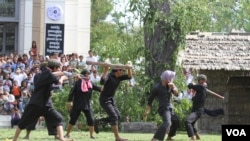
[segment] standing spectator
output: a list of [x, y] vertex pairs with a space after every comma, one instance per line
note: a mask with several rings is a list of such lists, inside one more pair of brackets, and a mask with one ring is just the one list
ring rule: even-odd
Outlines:
[[[189, 69], [184, 69], [183, 72], [186, 79], [186, 85], [187, 85], [193, 82], [193, 78], [192, 71]], [[184, 90], [183, 93], [183, 97], [191, 100], [193, 95], [192, 92], [193, 94], [193, 90], [191, 89], [186, 89], [188, 90]]]
[[79, 57], [78, 66], [78, 70], [79, 68], [82, 72], [83, 69], [86, 69], [86, 59], [85, 61], [83, 55], [80, 55]]
[[60, 61], [59, 54], [57, 52], [53, 52], [50, 57], [50, 59], [54, 59], [58, 61]]
[[[81, 73], [83, 76], [83, 78], [76, 81], [73, 87], [70, 92], [68, 99], [68, 103], [67, 105], [70, 112], [70, 119], [69, 124], [67, 130], [66, 137], [67, 137], [71, 136], [69, 135], [73, 128], [76, 122], [79, 117], [81, 112], [83, 112], [85, 115], [87, 122], [87, 124], [89, 128], [90, 138], [94, 139], [95, 137], [93, 136], [94, 128], [94, 120], [92, 108], [91, 103], [92, 91], [95, 90], [100, 92], [101, 91], [101, 87], [99, 87], [94, 84], [90, 81], [90, 72], [86, 69], [81, 72]], [[72, 100], [73, 102], [73, 108], [72, 105]]]
[[[175, 72], [168, 70], [167, 70], [163, 72], [161, 76], [161, 81], [155, 84], [151, 91], [150, 98], [149, 96], [144, 116], [144, 121], [150, 111], [151, 107], [152, 107], [152, 103], [155, 98], [159, 101], [158, 112], [159, 114], [162, 118], [163, 122], [158, 128], [151, 141], [162, 140], [164, 140], [166, 132], [169, 131], [171, 134], [171, 118], [173, 110], [174, 110], [171, 103], [171, 97], [173, 93], [176, 96], [178, 96], [178, 90], [174, 83], [173, 82], [175, 76]], [[172, 139], [172, 135], [169, 134], [169, 137], [166, 139]]]
[[38, 53], [38, 48], [36, 42], [37, 41], [32, 41], [32, 45], [30, 51], [32, 56], [35, 55], [39, 54]]
[[72, 53], [71, 58], [71, 60], [69, 60], [69, 64], [71, 68], [78, 68], [78, 61], [77, 54], [76, 53]]
[[[93, 62], [97, 62], [96, 58], [93, 56], [93, 54], [92, 50], [89, 50], [88, 52], [89, 56], [86, 57], [86, 63], [88, 61]], [[87, 69], [91, 72], [92, 68], [92, 65], [87, 65]]]
[[[99, 62], [100, 58], [100, 57], [95, 50], [94, 52], [93, 50], [93, 57], [95, 58], [96, 62]], [[98, 70], [98, 66], [95, 66], [96, 70]]]
[[[119, 134], [118, 124], [118, 120], [121, 119], [121, 116], [116, 104], [114, 97], [115, 93], [121, 82], [122, 81], [131, 79], [132, 75], [132, 71], [130, 66], [128, 66], [124, 67], [128, 70], [128, 74], [123, 74], [123, 68], [113, 68], [111, 72], [108, 74], [109, 67], [107, 64], [104, 68], [104, 71], [101, 77], [101, 79], [100, 83], [104, 85], [103, 87], [103, 91], [101, 92], [99, 100], [100, 102], [101, 107], [105, 110], [108, 115], [108, 119], [115, 137], [115, 140], [118, 141], [127, 141], [127, 139], [122, 139]], [[95, 126], [96, 130], [98, 131], [98, 126]], [[99, 121], [95, 122], [98, 123], [98, 122]]]
[[93, 70], [93, 71], [90, 76], [90, 79], [92, 83], [96, 84], [100, 83], [101, 77], [98, 73], [97, 70]]
[[[135, 74], [135, 70], [133, 69], [132, 68], [132, 73], [133, 75], [131, 79], [129, 81], [129, 86], [135, 86], [136, 84], [135, 77], [134, 79]], [[132, 66], [133, 66], [132, 62], [130, 60], [129, 62], [128, 60], [127, 65]]]

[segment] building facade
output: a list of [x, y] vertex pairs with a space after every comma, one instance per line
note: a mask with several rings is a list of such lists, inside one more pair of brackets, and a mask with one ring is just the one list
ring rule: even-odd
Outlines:
[[0, 50], [1, 54], [8, 54], [14, 52], [18, 52], [18, 54], [28, 53], [31, 47], [32, 41], [36, 41], [38, 48], [38, 52], [43, 55], [49, 55], [54, 52], [68, 54], [73, 53], [77, 53], [86, 56], [88, 51], [90, 47], [90, 11], [91, 5], [90, 0], [0, 0]]

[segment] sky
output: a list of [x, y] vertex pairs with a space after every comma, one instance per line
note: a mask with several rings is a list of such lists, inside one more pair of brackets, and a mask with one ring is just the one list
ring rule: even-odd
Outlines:
[[[129, 0], [113, 0], [114, 4], [115, 4], [114, 7], [114, 11], [113, 9], [112, 13], [116, 11], [117, 12], [121, 12], [125, 14], [126, 16], [120, 20], [121, 22], [125, 23], [130, 19], [128, 18], [133, 18], [134, 13], [129, 12], [125, 9], [129, 9]], [[134, 18], [134, 26], [139, 26], [140, 24], [139, 20], [135, 20]], [[106, 20], [106, 21], [113, 22], [112, 20], [113, 20], [111, 16], [108, 16]]]

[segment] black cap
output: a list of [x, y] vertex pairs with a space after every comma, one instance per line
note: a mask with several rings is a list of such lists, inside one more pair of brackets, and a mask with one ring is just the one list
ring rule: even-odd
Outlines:
[[207, 76], [203, 74], [199, 74], [201, 75], [198, 75], [197, 79], [199, 80], [203, 80], [207, 81]]
[[51, 68], [56, 67], [60, 67], [61, 65], [61, 64], [58, 60], [54, 59], [51, 59], [49, 60], [47, 65], [49, 65], [47, 66]]
[[40, 65], [41, 69], [43, 67], [47, 67], [48, 66], [48, 62], [42, 62]]
[[90, 71], [86, 69], [83, 69], [81, 73], [83, 75], [90, 74]]

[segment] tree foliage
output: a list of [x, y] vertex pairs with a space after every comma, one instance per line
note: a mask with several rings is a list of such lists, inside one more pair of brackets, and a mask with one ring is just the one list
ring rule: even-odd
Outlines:
[[[116, 94], [117, 103], [123, 116], [130, 116], [131, 121], [140, 121], [142, 117], [148, 95], [153, 84], [158, 81], [161, 72], [167, 69], [175, 70], [177, 74], [175, 81], [180, 91], [186, 89], [185, 79], [182, 73], [182, 66], [176, 63], [179, 51], [184, 49], [185, 43], [185, 36], [192, 31], [213, 32], [231, 32], [232, 29], [250, 31], [250, 18], [248, 15], [250, 12], [250, 2], [247, 0], [91, 0], [91, 49], [97, 52], [100, 56], [102, 61], [107, 58], [119, 58], [119, 63], [125, 63], [130, 59], [135, 65], [137, 58], [145, 58], [145, 60], [137, 64], [138, 69], [136, 73], [136, 81], [138, 85], [134, 87], [128, 87], [126, 82], [122, 84]], [[185, 101], [179, 105], [175, 105], [177, 114], [184, 120], [190, 103]], [[105, 112], [99, 107], [98, 94], [93, 96], [93, 104], [94, 112], [97, 117], [105, 116]], [[148, 120], [152, 121], [161, 122], [158, 116], [157, 112], [154, 112], [149, 115]], [[55, 97], [56, 106], [63, 110], [66, 107], [59, 105], [64, 104]], [[157, 111], [157, 105], [153, 105], [152, 110]], [[125, 5], [125, 10], [118, 6]], [[67, 116], [67, 112], [63, 115]]]

